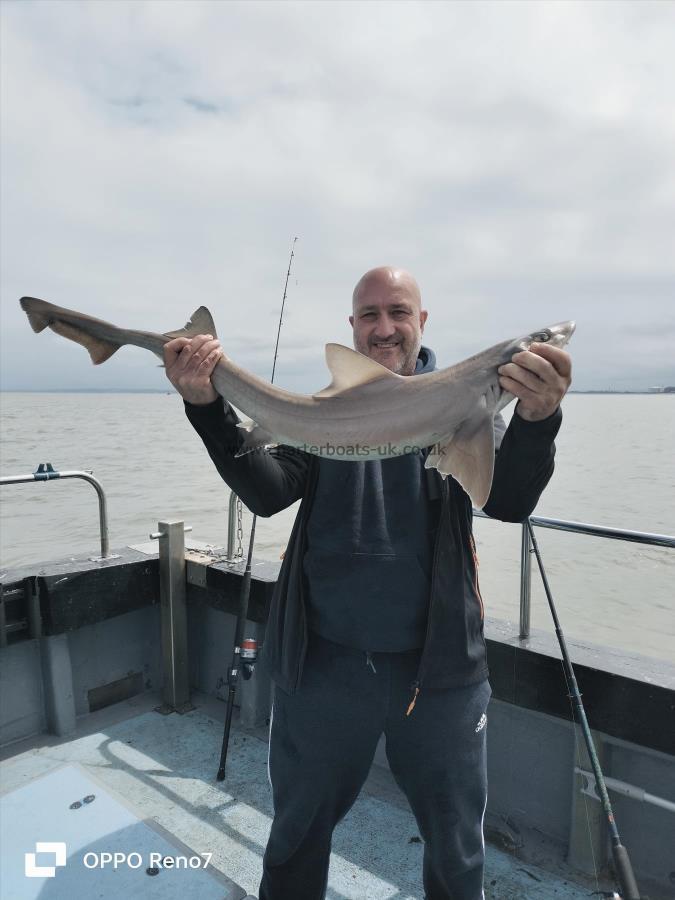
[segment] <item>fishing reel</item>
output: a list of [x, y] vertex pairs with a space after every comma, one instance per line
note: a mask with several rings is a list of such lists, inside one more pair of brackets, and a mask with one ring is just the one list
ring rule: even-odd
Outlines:
[[240, 651], [241, 669], [244, 680], [249, 680], [254, 672], [258, 654], [258, 644], [256, 639], [249, 638], [243, 640]]

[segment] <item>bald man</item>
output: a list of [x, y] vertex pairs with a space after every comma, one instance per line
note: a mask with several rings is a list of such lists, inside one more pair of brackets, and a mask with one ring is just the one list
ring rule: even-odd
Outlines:
[[[490, 696], [470, 499], [454, 479], [442, 480], [435, 469], [424, 469], [426, 452], [383, 460], [343, 462], [316, 457], [284, 446], [235, 458], [242, 439], [235, 412], [214, 390], [209, 379], [222, 351], [213, 335], [171, 341], [165, 348], [166, 374], [185, 399], [186, 412], [224, 480], [254, 513], [267, 517], [302, 499], [278, 578], [268, 620], [262, 660], [276, 685], [270, 729], [269, 769], [274, 801], [274, 817], [264, 858], [259, 900], [321, 900], [325, 897], [333, 829], [355, 802], [369, 771], [379, 739], [384, 733], [390, 769], [413, 809], [424, 844], [423, 881], [426, 900], [481, 900], [483, 896], [483, 819], [486, 803], [486, 708]], [[508, 430], [499, 416], [494, 426], [497, 450], [493, 486], [484, 511], [503, 520], [520, 521], [532, 512], [553, 471], [554, 439], [562, 421], [559, 405], [570, 383], [570, 356], [555, 348], [537, 344], [500, 369], [502, 386], [520, 398]], [[435, 369], [435, 354], [421, 343], [427, 317], [416, 281], [407, 271], [381, 266], [366, 273], [354, 288], [351, 317], [355, 348], [398, 374], [411, 377]]]

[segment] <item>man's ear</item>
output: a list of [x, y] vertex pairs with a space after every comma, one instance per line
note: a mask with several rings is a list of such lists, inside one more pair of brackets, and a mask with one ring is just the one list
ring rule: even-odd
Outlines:
[[421, 332], [423, 332], [426, 321], [428, 317], [428, 311], [426, 310], [421, 310], [420, 313], [420, 328]]
[[353, 329], [354, 325], [354, 316], [352, 315], [348, 316], [350, 324], [352, 327]]

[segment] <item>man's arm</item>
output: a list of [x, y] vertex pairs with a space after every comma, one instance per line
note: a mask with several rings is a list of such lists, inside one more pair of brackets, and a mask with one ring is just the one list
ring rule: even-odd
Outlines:
[[532, 513], [553, 472], [555, 451], [554, 439], [562, 422], [562, 413], [559, 407], [548, 419], [530, 423], [514, 413], [496, 455], [494, 475], [490, 494], [483, 511], [491, 517], [507, 521], [522, 521]]
[[240, 457], [234, 457], [244, 439], [243, 431], [237, 427], [238, 418], [231, 406], [218, 397], [215, 402], [207, 406], [184, 403], [187, 417], [203, 441], [209, 454], [222, 478], [253, 513], [265, 517], [271, 516], [289, 506], [303, 495], [309, 462], [307, 455], [292, 447], [280, 446], [267, 450], [254, 450]]
[[531, 514], [553, 472], [555, 451], [554, 439], [560, 427], [562, 417], [560, 403], [571, 383], [571, 359], [565, 351], [543, 344], [533, 344], [529, 351], [523, 351], [514, 355], [511, 362], [499, 369], [501, 386], [518, 397], [518, 405], [497, 453], [492, 488], [484, 510], [489, 516], [507, 521], [521, 521]]
[[235, 457], [245, 437], [237, 425], [239, 420], [233, 409], [219, 397], [210, 381], [210, 377], [222, 354], [218, 340], [210, 335], [201, 335], [191, 339], [179, 338], [165, 344], [164, 355], [167, 377], [183, 397], [187, 417], [202, 439], [220, 475], [251, 511], [261, 516], [269, 516], [289, 506], [303, 495], [309, 459], [307, 455], [288, 447], [280, 447], [267, 451], [253, 451], [240, 457]]

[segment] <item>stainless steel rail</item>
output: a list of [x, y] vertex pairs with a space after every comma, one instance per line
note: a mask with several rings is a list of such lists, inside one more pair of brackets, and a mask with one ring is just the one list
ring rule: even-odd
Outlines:
[[[646, 545], [675, 549], [675, 536], [608, 527], [573, 521], [532, 516], [530, 520], [533, 526], [615, 540], [639, 543]], [[531, 559], [532, 547], [526, 524], [522, 523], [520, 571], [520, 591], [519, 636], [521, 640], [529, 638], [531, 617]], [[227, 555], [228, 560], [232, 560], [234, 552], [234, 539], [236, 495], [231, 491], [229, 505]], [[474, 509], [473, 515], [480, 518], [491, 519], [483, 511]]]
[[236, 523], [237, 511], [237, 496], [234, 491], [231, 491], [229, 500], [228, 513], [227, 553], [227, 561], [233, 561], [234, 557], [234, 547]]
[[[641, 788], [621, 780], [608, 777], [604, 777], [607, 788], [632, 799], [659, 807], [675, 814], [675, 802], [650, 793]], [[575, 766], [574, 771], [583, 778], [582, 793], [596, 800], [600, 800], [594, 778], [594, 773]]]
[[117, 558], [109, 552], [109, 540], [106, 497], [102, 485], [90, 472], [80, 471], [68, 471], [60, 472], [53, 469], [52, 463], [40, 463], [34, 472], [26, 475], [8, 476], [0, 476], [0, 485], [34, 482], [45, 482], [58, 479], [77, 478], [87, 481], [95, 488], [98, 496], [101, 556], [94, 559], [106, 559]]
[[167, 520], [158, 522], [158, 530], [148, 536], [159, 541], [159, 564], [161, 639], [163, 676], [162, 705], [158, 710], [164, 714], [176, 711], [182, 713], [193, 709], [190, 699], [190, 685], [188, 655], [188, 637], [186, 602], [186, 582], [185, 533], [192, 530], [192, 526], [185, 526], [182, 520]]
[[[532, 525], [550, 529], [605, 538], [673, 549], [675, 545], [675, 536], [650, 533], [608, 527], [579, 522], [531, 516], [530, 521]], [[531, 543], [526, 524], [522, 524], [520, 576], [520, 626], [519, 635], [520, 639], [527, 639], [530, 634], [531, 557]], [[487, 519], [491, 518], [481, 511], [474, 509], [474, 516]]]

